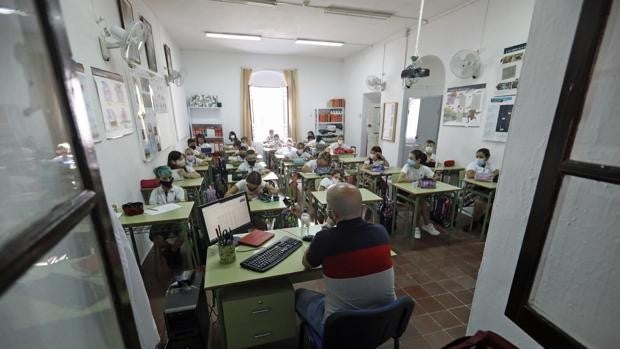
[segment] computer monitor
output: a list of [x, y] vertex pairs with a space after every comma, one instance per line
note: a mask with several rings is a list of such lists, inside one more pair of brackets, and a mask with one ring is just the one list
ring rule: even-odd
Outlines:
[[218, 241], [216, 230], [219, 224], [220, 230], [229, 229], [235, 234], [247, 233], [247, 230], [253, 226], [249, 206], [249, 200], [244, 192], [227, 197], [199, 206], [200, 214], [204, 231], [205, 231], [209, 241], [209, 245], [213, 244]]

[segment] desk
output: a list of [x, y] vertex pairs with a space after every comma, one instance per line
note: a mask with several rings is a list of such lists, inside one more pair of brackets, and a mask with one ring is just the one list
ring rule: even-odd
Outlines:
[[[139, 226], [151, 226], [157, 224], [162, 224], [178, 222], [191, 224], [191, 216], [194, 205], [194, 201], [188, 201], [186, 202], [179, 202], [180, 208], [164, 213], [156, 215], [150, 215], [144, 214], [132, 216], [121, 215], [119, 218], [121, 224], [124, 228], [128, 228], [136, 259], [138, 266], [141, 267], [141, 265], [133, 228]], [[159, 205], [146, 205], [144, 208], [155, 207]], [[198, 255], [197, 254], [192, 257], [196, 259]], [[188, 243], [192, 244], [192, 243], [188, 238]], [[197, 264], [197, 260], [193, 262]], [[198, 246], [194, 246], [195, 249]]]
[[187, 191], [188, 195], [188, 200], [196, 201], [200, 204], [202, 201], [202, 197], [201, 193], [202, 189], [202, 185], [204, 184], [204, 177], [198, 178], [192, 178], [175, 181], [174, 184], [182, 188]]
[[[364, 188], [360, 188], [360, 192], [362, 196], [362, 203], [370, 207], [373, 213], [373, 220], [376, 224], [378, 221], [378, 211], [376, 205], [384, 200], [381, 197], [368, 190]], [[315, 203], [315, 211], [318, 212], [319, 210], [326, 216], [325, 209], [327, 205], [327, 201], [326, 196], [327, 191], [313, 191], [311, 193], [313, 200]]]
[[[490, 210], [493, 204], [497, 183], [493, 182], [484, 181], [480, 181], [473, 179], [468, 178], [464, 178], [463, 182], [467, 184], [464, 189], [466, 194], [471, 193], [482, 197], [487, 199], [487, 203], [485, 209], [483, 224], [481, 231], [481, 238], [483, 241], [486, 237], [486, 231], [490, 218]], [[473, 223], [473, 217], [472, 219], [472, 225]]]
[[[452, 193], [454, 197], [452, 211], [451, 227], [453, 226], [456, 213], [456, 204], [458, 200], [458, 194], [462, 189], [459, 187], [454, 186], [438, 181], [435, 189], [424, 189], [417, 187], [413, 188], [413, 183], [392, 183], [392, 200], [393, 204], [392, 223], [392, 232], [395, 232], [396, 224], [396, 208], [398, 200], [403, 201], [413, 208], [412, 213], [412, 223], [411, 228], [414, 229], [417, 225], [417, 212], [420, 207], [420, 201], [422, 197], [437, 194], [448, 193]], [[413, 246], [414, 237], [412, 233], [411, 240], [411, 246]]]
[[324, 177], [325, 176], [320, 176], [313, 172], [300, 172], [302, 187], [301, 189], [304, 202], [305, 201], [309, 201], [311, 188], [314, 189], [314, 181], [315, 181]]
[[203, 165], [194, 167], [194, 168], [197, 172], [201, 174], [202, 177], [206, 179], [206, 185], [207, 185], [211, 184], [212, 176], [212, 168], [213, 167], [208, 164], [207, 165]]
[[361, 176], [362, 180], [360, 184], [361, 185], [363, 184], [371, 188], [369, 189], [378, 195], [377, 184], [379, 178], [384, 177], [387, 184], [388, 177], [400, 173], [402, 169], [397, 167], [390, 167], [381, 172], [373, 171], [370, 169], [361, 169]]
[[[270, 172], [267, 174], [262, 176], [263, 181], [278, 181], [278, 177], [274, 172]], [[240, 180], [233, 180], [232, 174], [228, 174], [227, 178], [227, 182], [228, 188], [229, 189], [239, 181]]]
[[[435, 173], [439, 172], [441, 177], [440, 178], [441, 181], [447, 183], [455, 185], [458, 185], [460, 178], [460, 173], [466, 169], [463, 167], [458, 166], [446, 167], [443, 165], [438, 164], [435, 168], [431, 168]], [[456, 180], [454, 181], [451, 180], [453, 174], [456, 174]], [[445, 176], [450, 176], [449, 181], [445, 181]]]
[[364, 163], [364, 161], [368, 158], [364, 157], [339, 157], [338, 161], [342, 166], [344, 168], [351, 168], [356, 166], [354, 165], [358, 165]]

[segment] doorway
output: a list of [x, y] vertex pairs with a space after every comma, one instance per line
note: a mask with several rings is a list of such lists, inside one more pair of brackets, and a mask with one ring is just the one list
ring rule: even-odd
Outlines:
[[409, 97], [407, 101], [406, 108], [407, 116], [405, 130], [405, 141], [402, 147], [400, 163], [406, 162], [409, 152], [415, 149], [419, 149], [423, 151], [427, 140], [437, 141], [439, 130], [439, 123], [441, 115], [442, 96], [430, 96], [428, 97], [419, 98]]
[[381, 97], [381, 92], [373, 92], [371, 93], [365, 93], [363, 97], [362, 125], [365, 125], [362, 130], [360, 145], [361, 145], [360, 151], [360, 155], [365, 155], [369, 154], [369, 149], [374, 146], [379, 144], [380, 126], [380, 115], [381, 107], [380, 103]]

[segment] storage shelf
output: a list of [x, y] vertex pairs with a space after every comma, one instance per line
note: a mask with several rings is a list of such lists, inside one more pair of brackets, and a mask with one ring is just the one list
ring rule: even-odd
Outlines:
[[317, 124], [342, 124], [345, 122], [317, 122]]
[[222, 107], [202, 107], [190, 106], [187, 108], [192, 109], [199, 109], [214, 110], [218, 110], [224, 108]]

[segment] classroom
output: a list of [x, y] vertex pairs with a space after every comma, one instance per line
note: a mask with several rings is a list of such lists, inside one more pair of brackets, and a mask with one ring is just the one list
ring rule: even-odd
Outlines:
[[620, 286], [620, 210], [620, 0], [356, 0], [0, 0], [1, 87], [0, 100], [0, 173], [6, 184], [0, 203], [0, 333], [6, 348], [303, 349], [614, 348], [620, 340], [617, 290]]

